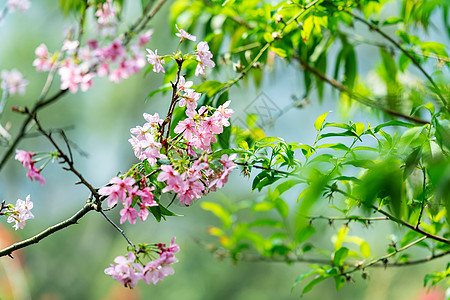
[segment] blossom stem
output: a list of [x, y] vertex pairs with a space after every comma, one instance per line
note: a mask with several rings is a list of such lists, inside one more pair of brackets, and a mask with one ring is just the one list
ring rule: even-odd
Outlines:
[[136, 249], [136, 247], [130, 240], [122, 229], [117, 225], [104, 213], [103, 209], [99, 209], [101, 210], [98, 210], [112, 226], [118, 230], [122, 235], [130, 246], [134, 249]]
[[3, 88], [2, 97], [0, 103], [0, 117], [1, 117], [5, 106], [7, 101], [8, 95], [8, 90], [6, 87], [4, 90]]

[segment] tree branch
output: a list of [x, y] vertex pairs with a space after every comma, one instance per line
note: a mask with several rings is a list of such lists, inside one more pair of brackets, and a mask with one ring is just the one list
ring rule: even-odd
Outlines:
[[408, 57], [411, 61], [424, 75], [433, 86], [435, 90], [435, 92], [446, 108], [449, 111], [448, 103], [444, 96], [441, 94], [440, 89], [429, 74], [425, 71], [418, 61], [405, 49], [397, 42], [388, 35], [377, 26], [360, 17], [349, 10], [345, 9], [343, 11], [350, 15], [355, 19], [367, 25], [369, 29], [377, 32], [378, 33], [391, 43]]
[[428, 124], [429, 122], [418, 118], [412, 117], [385, 107], [377, 102], [367, 97], [358, 94], [348, 89], [344, 85], [333, 79], [328, 77], [317, 69], [313, 67], [306, 61], [299, 56], [294, 54], [293, 58], [300, 62], [300, 63], [304, 69], [310, 72], [325, 82], [329, 84], [335, 88], [347, 94], [347, 95], [361, 104], [380, 110], [390, 115], [398, 117], [420, 124]]
[[55, 225], [50, 227], [36, 235], [30, 238], [14, 244], [4, 249], [0, 250], [0, 257], [8, 255], [11, 255], [12, 252], [30, 245], [37, 243], [46, 237], [54, 233], [71, 225], [76, 224], [79, 219], [80, 219], [91, 210], [95, 210], [96, 205], [92, 202], [89, 202], [84, 205], [82, 209], [81, 209], [70, 218]]

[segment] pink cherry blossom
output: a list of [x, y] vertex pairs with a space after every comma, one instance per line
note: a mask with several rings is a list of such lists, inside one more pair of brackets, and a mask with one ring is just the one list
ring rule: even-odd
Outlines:
[[187, 117], [184, 121], [180, 121], [176, 127], [175, 126], [174, 132], [178, 134], [178, 133], [182, 133], [183, 137], [189, 142], [192, 141], [192, 137], [196, 134], [196, 124], [192, 119], [188, 118]]
[[195, 71], [195, 76], [197, 76], [200, 74], [204, 74], [205, 66], [209, 67], [213, 67], [216, 65], [215, 64], [211, 59], [213, 56], [209, 49], [207, 42], [201, 41], [197, 46], [197, 56], [196, 56], [198, 63], [197, 67]]
[[184, 30], [183, 29], [179, 29], [177, 25], [175, 25], [176, 29], [180, 32], [175, 34], [177, 35], [176, 36], [180, 37], [182, 42], [183, 41], [186, 39], [188, 39], [192, 41], [196, 41], [196, 37], [188, 33]]
[[51, 59], [49, 57], [50, 55], [47, 48], [45, 44], [41, 43], [35, 50], [35, 54], [37, 58], [33, 61], [32, 65], [35, 67], [37, 71], [47, 71], [51, 69], [52, 65]]
[[11, 71], [3, 70], [1, 73], [1, 78], [2, 80], [0, 85], [1, 89], [6, 90], [7, 90], [8, 94], [11, 95], [18, 93], [22, 96], [25, 92], [25, 88], [28, 84], [28, 80], [24, 78], [22, 74], [16, 69], [12, 69]]
[[35, 154], [36, 153], [26, 151], [24, 150], [18, 150], [20, 149], [16, 150], [15, 160], [17, 160], [22, 163], [22, 165], [26, 168], [30, 168], [31, 165], [35, 163], [32, 160], [32, 159]]
[[97, 22], [102, 25], [106, 25], [114, 21], [116, 16], [116, 11], [114, 5], [112, 4], [112, 0], [106, 0], [108, 1], [104, 2], [102, 6], [96, 11], [95, 16], [98, 17]]
[[28, 0], [8, 0], [6, 4], [6, 6], [10, 12], [12, 12], [16, 10], [16, 9], [20, 11], [21, 12], [23, 12], [29, 9], [31, 5], [30, 1]]
[[150, 40], [153, 33], [153, 30], [149, 30], [144, 33], [140, 35], [139, 34], [138, 43], [139, 47], [144, 47], [149, 41]]
[[148, 49], [146, 49], [149, 54], [147, 55], [148, 61], [148, 62], [154, 66], [153, 69], [154, 72], [159, 73], [157, 72], [161, 72], [165, 73], [165, 71], [162, 65], [162, 64], [166, 63], [165, 62], [161, 57], [157, 55], [157, 51], [156, 49], [154, 53], [152, 50]]
[[25, 201], [18, 199], [15, 206], [7, 211], [8, 218], [7, 221], [8, 223], [15, 222], [15, 223], [16, 224], [12, 226], [16, 229], [15, 230], [24, 228], [26, 224], [26, 220], [33, 219], [34, 219], [34, 215], [30, 212], [33, 207], [33, 203], [30, 199], [30, 195], [28, 195]]
[[122, 180], [122, 179], [118, 177], [113, 177], [110, 181], [111, 186], [106, 186], [99, 189], [99, 194], [104, 196], [108, 196], [107, 203], [108, 207], [112, 207], [117, 204], [117, 200], [124, 202], [126, 197], [126, 193], [132, 189], [132, 187], [135, 183], [135, 179], [131, 178], [132, 177], [127, 177]]
[[109, 275], [114, 279], [122, 283], [125, 287], [134, 288], [137, 284], [138, 280], [142, 278], [140, 274], [135, 270], [142, 270], [142, 266], [134, 262], [137, 259], [133, 252], [130, 251], [126, 257], [122, 256], [115, 257], [114, 261], [116, 265], [112, 264], [109, 268], [105, 269], [105, 274]]
[[76, 93], [77, 92], [82, 78], [81, 73], [81, 71], [79, 67], [73, 63], [69, 62], [68, 61], [65, 65], [59, 68], [58, 73], [60, 75], [61, 79], [61, 83], [60, 88], [63, 90], [70, 89], [68, 90], [72, 93]]
[[137, 219], [138, 214], [136, 210], [134, 208], [130, 207], [126, 207], [120, 211], [121, 218], [120, 219], [120, 224], [123, 224], [128, 218], [128, 220], [131, 224], [135, 224]]
[[80, 44], [79, 41], [75, 40], [76, 41], [65, 40], [63, 45], [61, 49], [63, 51], [67, 51], [68, 54], [73, 54], [75, 52], [79, 45]]
[[41, 173], [42, 169], [36, 169], [33, 163], [29, 168], [29, 170], [26, 175], [32, 181], [39, 181], [42, 186], [44, 185], [46, 181], [40, 174], [40, 171]]

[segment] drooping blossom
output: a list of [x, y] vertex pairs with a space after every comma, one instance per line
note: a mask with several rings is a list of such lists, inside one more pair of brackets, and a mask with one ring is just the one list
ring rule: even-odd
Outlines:
[[180, 32], [175, 35], [181, 38], [181, 41], [184, 41], [186, 39], [193, 41], [196, 41], [196, 37], [188, 33], [184, 30], [183, 29], [179, 29], [177, 25], [175, 25], [176, 29]]
[[148, 61], [149, 63], [153, 65], [153, 71], [157, 73], [160, 72], [166, 73], [162, 65], [163, 64], [165, 63], [164, 59], [161, 59], [161, 57], [157, 55], [157, 51], [156, 49], [154, 53], [152, 50], [148, 49], [146, 49], [149, 54], [147, 55]]
[[37, 47], [35, 51], [36, 59], [34, 60], [32, 64], [36, 69], [38, 71], [47, 71], [51, 69], [52, 63], [51, 59], [49, 55], [48, 49], [46, 45], [42, 43]]
[[22, 150], [16, 150], [15, 160], [18, 160], [28, 171], [26, 175], [32, 181], [36, 181], [40, 182], [41, 185], [44, 185], [46, 181], [41, 175], [40, 172], [41, 174], [42, 169], [37, 169], [35, 166], [36, 161], [32, 159], [35, 155], [35, 153]]
[[18, 160], [25, 168], [29, 168], [33, 162], [32, 163], [32, 159], [35, 154], [36, 153], [26, 151], [24, 150], [18, 150], [20, 149], [16, 150], [15, 160]]
[[178, 253], [180, 247], [176, 244], [174, 244], [175, 236], [171, 241], [170, 246], [166, 248], [164, 244], [157, 244], [160, 251], [160, 257], [155, 260], [150, 262], [143, 268], [141, 276], [142, 276], [142, 280], [148, 284], [153, 283], [155, 286], [159, 280], [163, 280], [166, 276], [174, 274], [174, 271], [171, 264], [178, 262], [178, 258], [175, 258], [174, 253]]
[[197, 57], [198, 64], [195, 71], [195, 76], [197, 76], [200, 74], [204, 74], [205, 66], [209, 67], [213, 67], [216, 65], [215, 64], [211, 59], [213, 56], [209, 49], [208, 43], [203, 41], [197, 44], [197, 54], [196, 59]]
[[11, 208], [8, 209], [7, 213], [8, 217], [7, 222], [10, 223], [14, 222], [16, 223], [12, 226], [16, 229], [15, 230], [24, 228], [26, 224], [26, 220], [33, 219], [34, 219], [34, 215], [30, 212], [33, 207], [33, 203], [30, 199], [30, 195], [28, 195], [25, 201], [20, 199], [17, 200], [16, 205]]
[[39, 181], [42, 186], [45, 184], [46, 180], [42, 177], [40, 173], [41, 173], [42, 169], [36, 169], [35, 165], [33, 164], [32, 164], [29, 169], [29, 170], [26, 175], [32, 181]]
[[28, 80], [24, 78], [22, 74], [16, 69], [12, 69], [11, 71], [3, 70], [1, 73], [1, 78], [2, 80], [0, 85], [1, 89], [6, 90], [7, 90], [8, 94], [11, 95], [18, 93], [22, 96], [25, 92], [25, 88], [28, 84]]
[[98, 31], [99, 31], [101, 35], [106, 36], [113, 35], [116, 31], [116, 27], [118, 22], [116, 14], [116, 8], [112, 2], [112, 0], [108, 0], [102, 4], [95, 13], [95, 15], [97, 18]]
[[105, 274], [110, 275], [113, 279], [122, 283], [126, 287], [133, 288], [137, 285], [138, 280], [142, 278], [140, 274], [135, 271], [143, 268], [139, 263], [135, 263], [136, 257], [134, 253], [130, 251], [126, 257], [122, 256], [115, 257], [114, 261], [116, 265], [112, 264], [109, 268], [105, 269]]

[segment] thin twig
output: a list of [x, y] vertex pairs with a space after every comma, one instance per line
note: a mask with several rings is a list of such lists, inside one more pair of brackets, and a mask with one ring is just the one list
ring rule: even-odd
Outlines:
[[[95, 188], [88, 182], [86, 180], [80, 172], [74, 167], [74, 163], [72, 159], [64, 153], [53, 138], [52, 138], [51, 134], [47, 133], [42, 127], [40, 123], [37, 118], [36, 114], [32, 115], [30, 115], [34, 120], [38, 129], [50, 142], [59, 153], [59, 155], [63, 160], [69, 167], [64, 169], [70, 171], [76, 175], [79, 179], [79, 183], [80, 183], [86, 186], [95, 198], [95, 199], [99, 200], [100, 196]], [[67, 145], [70, 150], [70, 147], [67, 143]]]
[[424, 236], [408, 244], [403, 247], [377, 259], [371, 261], [365, 264], [358, 265], [354, 268], [351, 270], [344, 272], [342, 272], [342, 275], [350, 274], [350, 273], [370, 267], [381, 262], [386, 262], [388, 258], [397, 254], [398, 253], [403, 251], [426, 239], [428, 237]]
[[390, 115], [398, 117], [420, 124], [428, 124], [429, 122], [418, 118], [407, 115], [397, 111], [392, 110], [365, 96], [360, 95], [348, 89], [344, 85], [333, 79], [328, 77], [317, 69], [313, 67], [306, 61], [297, 55], [293, 55], [293, 58], [300, 62], [300, 63], [304, 69], [310, 72], [335, 88], [347, 94], [351, 98], [355, 100], [361, 104], [380, 110]]
[[[373, 209], [387, 217], [388, 217], [388, 219], [394, 222], [409, 228], [412, 230], [417, 232], [431, 239], [448, 244], [450, 244], [450, 240], [447, 239], [443, 237], [432, 234], [419, 228], [416, 228], [416, 226], [409, 223], [401, 219], [396, 217], [391, 214], [372, 204], [365, 204], [362, 200], [361, 203]], [[328, 187], [330, 188], [334, 191], [339, 193], [345, 196], [359, 201], [359, 199], [352, 195], [346, 192], [336, 188]]]
[[350, 15], [355, 19], [367, 25], [369, 29], [377, 32], [378, 33], [391, 43], [397, 48], [405, 54], [411, 61], [424, 75], [432, 85], [435, 89], [434, 91], [442, 102], [446, 108], [446, 109], [450, 111], [450, 108], [448, 107], [448, 103], [444, 96], [441, 94], [440, 89], [430, 75], [426, 72], [418, 61], [405, 49], [397, 42], [377, 26], [360, 17], [351, 11], [346, 9], [343, 11]]
[[136, 248], [135, 246], [129, 239], [123, 230], [110, 219], [104, 212], [101, 208], [98, 211], [102, 214], [109, 223], [121, 233], [124, 238], [125, 238], [129, 245], [135, 249]]
[[420, 225], [422, 216], [427, 198], [426, 195], [426, 171], [424, 167], [422, 167], [423, 177], [423, 185], [422, 190], [423, 188], [423, 198], [421, 202], [421, 208], [419, 214], [418, 220], [415, 227], [417, 229], [419, 226]]

